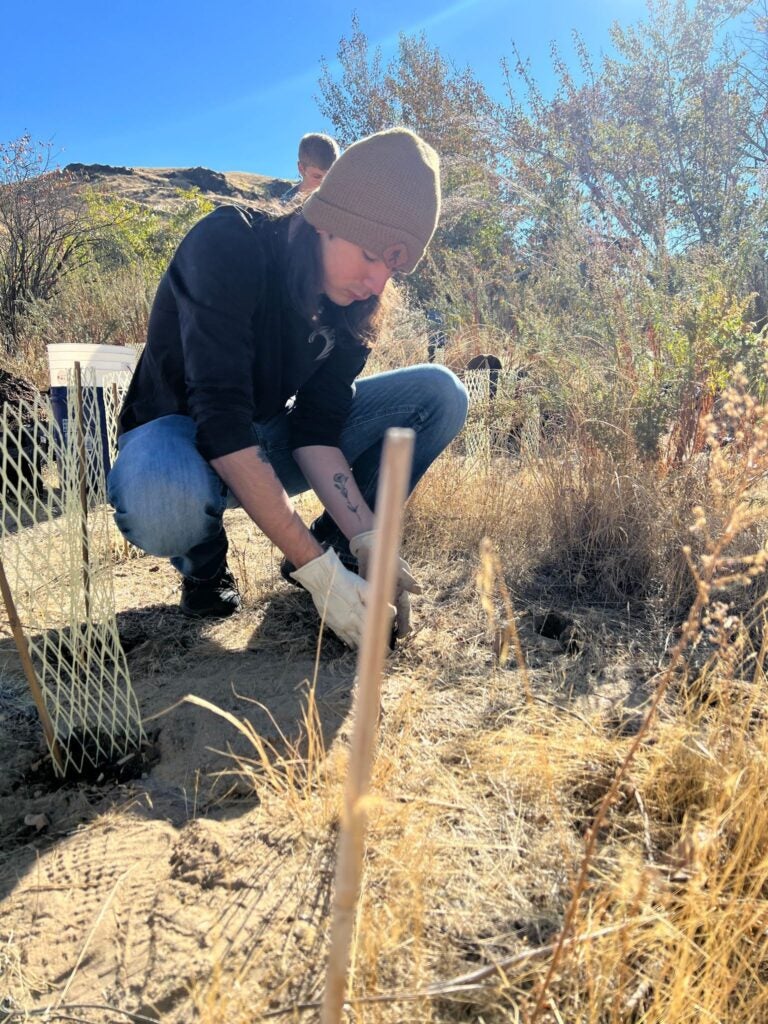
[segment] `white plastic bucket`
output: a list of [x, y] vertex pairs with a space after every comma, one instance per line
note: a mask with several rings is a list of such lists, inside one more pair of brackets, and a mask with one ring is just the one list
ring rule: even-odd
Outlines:
[[[51, 387], [51, 403], [56, 421], [62, 436], [66, 441], [68, 425], [67, 386], [70, 372], [78, 361], [82, 371], [89, 371], [95, 385], [101, 424], [101, 434], [102, 452], [105, 471], [109, 471], [110, 463], [103, 390], [105, 378], [124, 371], [133, 372], [136, 362], [136, 351], [133, 347], [99, 344], [75, 343], [63, 343], [47, 345]], [[86, 438], [86, 445], [92, 445], [95, 438]]]
[[133, 370], [136, 363], [136, 352], [133, 347], [101, 344], [71, 343], [61, 343], [47, 345], [51, 387], [67, 387], [68, 372], [73, 369], [75, 362], [79, 362], [82, 370], [93, 370], [96, 387], [103, 387], [104, 375]]

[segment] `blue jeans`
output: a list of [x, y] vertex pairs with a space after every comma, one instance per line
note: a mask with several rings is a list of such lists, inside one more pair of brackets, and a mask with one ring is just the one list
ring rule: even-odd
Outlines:
[[[237, 501], [197, 448], [195, 421], [184, 415], [169, 415], [149, 422], [120, 436], [119, 452], [108, 478], [108, 492], [119, 530], [128, 541], [150, 554], [169, 557], [174, 567], [186, 577], [206, 581], [217, 574], [225, 562], [228, 544], [222, 521], [225, 508], [237, 507]], [[374, 509], [383, 439], [389, 427], [411, 427], [416, 434], [410, 485], [411, 492], [433, 461], [459, 432], [465, 421], [468, 403], [466, 390], [453, 373], [440, 365], [421, 365], [384, 373], [357, 381], [352, 406], [339, 442], [367, 504]], [[291, 496], [310, 489], [291, 453], [287, 415], [283, 411], [269, 421], [253, 424], [254, 441], [265, 453], [287, 493]], [[312, 526], [317, 539], [348, 552], [347, 542], [326, 512]]]

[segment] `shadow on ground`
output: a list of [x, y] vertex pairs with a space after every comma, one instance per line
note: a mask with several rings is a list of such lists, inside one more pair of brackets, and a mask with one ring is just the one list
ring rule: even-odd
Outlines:
[[308, 594], [280, 588], [254, 607], [224, 622], [186, 619], [174, 605], [157, 604], [117, 614], [118, 627], [148, 738], [138, 778], [117, 778], [107, 770], [102, 780], [60, 782], [55, 776], [42, 737], [42, 731], [10, 639], [0, 640], [0, 759], [5, 766], [0, 781], [0, 898], [4, 897], [33, 866], [43, 852], [92, 821], [116, 811], [143, 819], [162, 820], [177, 829], [196, 818], [209, 817], [220, 821], [237, 816], [256, 804], [251, 779], [238, 769], [238, 760], [255, 758], [254, 746], [222, 715], [184, 700], [189, 694], [206, 701], [239, 720], [247, 720], [267, 747], [278, 756], [292, 743], [301, 747], [308, 690], [313, 685], [325, 749], [329, 747], [349, 712], [356, 657], [331, 635], [323, 638], [318, 651], [317, 617]]

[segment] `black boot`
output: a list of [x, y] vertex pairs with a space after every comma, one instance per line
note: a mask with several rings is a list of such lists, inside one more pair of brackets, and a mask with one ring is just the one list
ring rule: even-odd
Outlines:
[[236, 581], [226, 563], [217, 575], [207, 581], [184, 577], [182, 581], [182, 590], [180, 609], [185, 616], [203, 618], [226, 617], [240, 611], [242, 604]]

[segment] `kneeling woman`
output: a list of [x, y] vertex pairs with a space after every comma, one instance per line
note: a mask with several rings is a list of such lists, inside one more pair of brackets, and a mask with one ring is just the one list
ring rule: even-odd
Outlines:
[[[301, 209], [279, 216], [233, 206], [220, 207], [197, 223], [181, 242], [158, 288], [149, 323], [147, 342], [121, 412], [119, 454], [107, 482], [118, 528], [131, 543], [152, 554], [168, 556], [182, 576], [181, 611], [192, 616], [225, 616], [241, 608], [237, 585], [227, 565], [227, 539], [222, 520], [225, 508], [240, 505], [284, 555], [283, 575], [307, 589], [332, 630], [353, 648], [359, 644], [367, 583], [355, 571], [367, 561], [383, 436], [389, 427], [411, 427], [416, 433], [411, 489], [464, 425], [467, 394], [458, 379], [442, 366], [421, 365], [357, 380], [376, 337], [381, 296], [393, 272], [412, 272], [434, 233], [440, 205], [438, 156], [433, 149], [411, 131], [396, 129], [371, 135], [348, 147]], [[312, 488], [326, 510], [308, 529], [294, 510], [289, 497]], [[419, 589], [403, 562], [398, 582], [398, 633], [408, 630], [408, 593]]]

